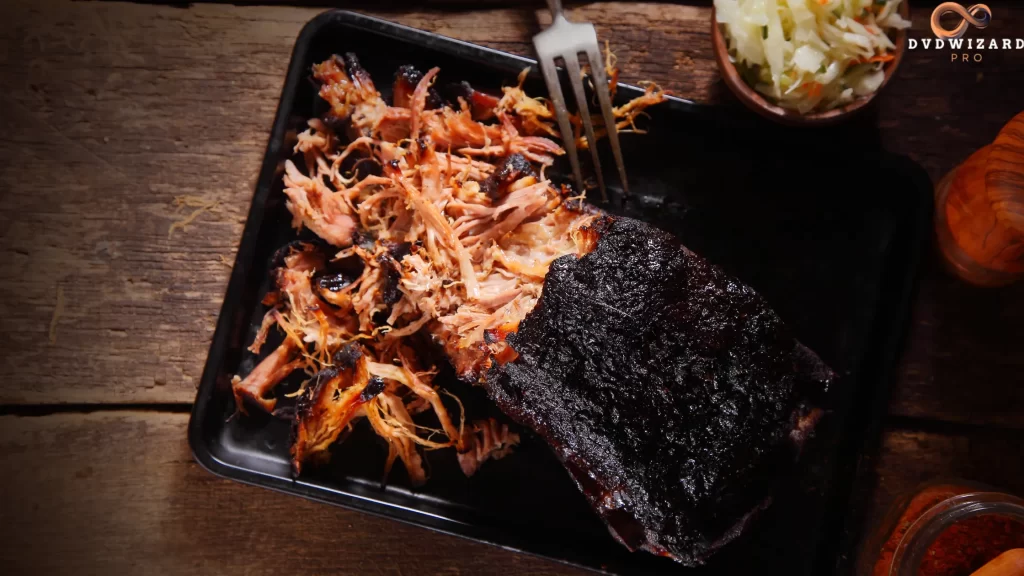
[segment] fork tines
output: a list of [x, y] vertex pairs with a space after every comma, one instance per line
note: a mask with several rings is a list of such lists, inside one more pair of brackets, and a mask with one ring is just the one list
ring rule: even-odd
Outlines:
[[603, 178], [589, 109], [586, 100], [578, 54], [585, 54], [590, 65], [590, 71], [610, 143], [612, 148], [624, 194], [629, 195], [625, 166], [622, 159], [608, 87], [608, 83], [601, 57], [595, 29], [592, 24], [568, 22], [559, 10], [553, 16], [552, 25], [534, 37], [534, 43], [540, 65], [556, 114], [564, 145], [569, 157], [575, 180], [580, 192], [585, 190], [573, 133], [557, 73], [556, 58], [562, 58], [570, 80], [592, 158], [597, 182], [601, 192], [602, 201], [607, 202], [608, 198]]

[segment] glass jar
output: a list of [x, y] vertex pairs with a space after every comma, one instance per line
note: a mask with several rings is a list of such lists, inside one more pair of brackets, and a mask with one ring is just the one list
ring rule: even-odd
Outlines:
[[1006, 550], [1024, 547], [1024, 500], [979, 484], [961, 481], [930, 483], [922, 487], [911, 497], [900, 500], [891, 510], [876, 536], [867, 543], [859, 572], [863, 575], [880, 576], [967, 576]]
[[934, 221], [938, 249], [948, 270], [963, 279], [976, 285], [996, 287], [1013, 283], [1021, 277], [1024, 263], [1012, 261], [1005, 262], [995, 259], [999, 254], [1017, 254], [1005, 248], [1013, 243], [1014, 229], [999, 225], [996, 213], [983, 193], [979, 193], [965, 184], [964, 180], [971, 180], [964, 175], [976, 174], [980, 172], [976, 165], [986, 161], [990, 146], [986, 146], [975, 153], [962, 165], [949, 172], [935, 187], [935, 210]]
[[1009, 284], [1024, 277], [1024, 113], [1020, 113], [1007, 124], [992, 143], [976, 151], [962, 164], [950, 171], [935, 188], [935, 228], [938, 247], [949, 270], [966, 281], [983, 286], [999, 286]]

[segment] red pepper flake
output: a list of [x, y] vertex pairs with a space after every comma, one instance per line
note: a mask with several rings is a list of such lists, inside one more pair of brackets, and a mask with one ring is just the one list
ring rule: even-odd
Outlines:
[[894, 556], [895, 550], [912, 524], [931, 507], [946, 499], [964, 492], [957, 487], [949, 485], [939, 485], [927, 488], [915, 496], [907, 505], [903, 513], [900, 517], [894, 529], [880, 551], [879, 558], [873, 570], [873, 576], [888, 576]]
[[1007, 550], [1024, 547], [1024, 525], [1014, 518], [996, 515], [982, 515], [965, 519], [955, 523], [940, 534], [927, 549], [918, 571], [918, 576], [968, 576]]

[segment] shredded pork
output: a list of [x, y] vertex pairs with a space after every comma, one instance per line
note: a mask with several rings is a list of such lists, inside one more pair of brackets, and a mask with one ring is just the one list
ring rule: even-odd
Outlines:
[[507, 424], [500, 423], [491, 417], [490, 419], [477, 421], [467, 428], [463, 437], [464, 448], [457, 456], [461, 468], [466, 476], [472, 476], [487, 459], [499, 460], [512, 451], [512, 447], [518, 444], [520, 436], [510, 430]]
[[[434, 87], [439, 69], [422, 73], [406, 65], [396, 74], [393, 105], [388, 104], [352, 54], [315, 65], [312, 72], [331, 111], [323, 118], [310, 120], [294, 148], [302, 160], [285, 162], [284, 191], [295, 229], [307, 228], [324, 242], [292, 245], [274, 275], [275, 289], [264, 302], [271, 306], [250, 349], [258, 353], [275, 325], [285, 338], [246, 378], [232, 381], [239, 409], [275, 410], [271, 390], [296, 370], [305, 374], [294, 413], [293, 465], [297, 474], [305, 462], [317, 462], [356, 419], [364, 418], [389, 445], [388, 469], [400, 458], [414, 485], [427, 479], [419, 449], [457, 448], [462, 469], [470, 476], [484, 460], [501, 458], [518, 442], [518, 436], [493, 419], [465, 425], [461, 402], [432, 383], [437, 369], [422, 365], [413, 342], [425, 336], [441, 347], [461, 380], [479, 383], [493, 363], [515, 358], [504, 339], [536, 305], [548, 267], [558, 256], [586, 254], [594, 245], [588, 226], [599, 214], [545, 177], [545, 169], [565, 152], [554, 140], [553, 115], [546, 101], [528, 97], [520, 85], [505, 88], [501, 97], [485, 95], [463, 83], [456, 105], [443, 105]], [[660, 100], [662, 92], [650, 89], [635, 105], [616, 109], [620, 121], [629, 126], [642, 108]], [[437, 426], [420, 425], [413, 417], [429, 410]]]

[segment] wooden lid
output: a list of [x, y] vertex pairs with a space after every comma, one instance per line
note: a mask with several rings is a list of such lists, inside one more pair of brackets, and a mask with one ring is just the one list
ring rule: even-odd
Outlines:
[[1006, 124], [990, 147], [985, 174], [986, 193], [998, 220], [1004, 225], [1018, 232], [1018, 253], [1024, 259], [1024, 113], [1023, 111]]

